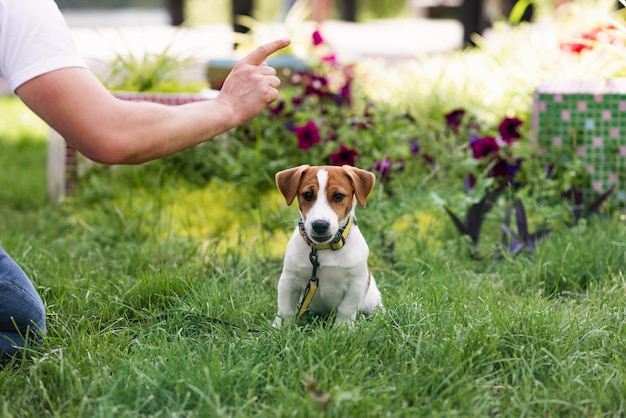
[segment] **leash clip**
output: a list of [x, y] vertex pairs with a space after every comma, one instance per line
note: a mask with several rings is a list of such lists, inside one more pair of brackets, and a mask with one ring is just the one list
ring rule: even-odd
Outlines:
[[311, 279], [317, 279], [316, 275], [317, 269], [319, 266], [317, 250], [316, 248], [312, 247], [309, 255], [309, 259], [313, 267]]

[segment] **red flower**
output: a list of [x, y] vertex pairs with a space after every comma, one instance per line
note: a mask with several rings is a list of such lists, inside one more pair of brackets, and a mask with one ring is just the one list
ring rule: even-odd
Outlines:
[[345, 145], [341, 144], [338, 152], [330, 154], [330, 158], [332, 165], [338, 166], [347, 165], [354, 166], [357, 155], [358, 157], [358, 152], [354, 149], [347, 148]]
[[582, 52], [584, 50], [592, 49], [593, 48], [589, 45], [584, 44], [576, 42], [564, 42], [560, 44], [560, 49], [565, 52], [568, 52], [578, 54]]
[[303, 150], [307, 150], [316, 144], [320, 142], [320, 138], [319, 131], [317, 125], [312, 121], [308, 121], [305, 125], [296, 127], [293, 132], [297, 135], [298, 141], [298, 147]]
[[499, 151], [499, 147], [495, 138], [488, 136], [475, 140], [469, 145], [472, 149], [473, 155], [474, 158], [479, 159], [496, 153]]
[[504, 118], [500, 124], [498, 129], [503, 141], [509, 144], [515, 140], [521, 138], [521, 134], [519, 132], [519, 128], [523, 122], [517, 118]]
[[570, 41], [562, 42], [559, 48], [563, 51], [578, 54], [585, 50], [590, 50], [599, 44], [610, 44], [622, 46], [621, 37], [615, 35], [616, 27], [611, 24], [606, 25], [599, 25], [586, 32], [582, 33], [575, 37]]

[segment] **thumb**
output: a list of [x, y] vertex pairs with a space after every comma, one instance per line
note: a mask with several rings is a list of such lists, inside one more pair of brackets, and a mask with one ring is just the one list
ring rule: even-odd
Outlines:
[[290, 44], [290, 40], [286, 38], [282, 38], [262, 45], [242, 59], [240, 62], [255, 65], [261, 65], [270, 55], [283, 48]]

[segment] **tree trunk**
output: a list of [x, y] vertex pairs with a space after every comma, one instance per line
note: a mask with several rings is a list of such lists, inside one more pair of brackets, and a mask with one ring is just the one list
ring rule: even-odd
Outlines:
[[250, 29], [237, 23], [237, 16], [241, 15], [252, 16], [253, 4], [253, 0], [232, 0], [232, 16], [233, 28], [235, 32], [245, 33]]
[[168, 9], [170, 16], [171, 24], [175, 26], [180, 26], [184, 21], [184, 6], [185, 0], [168, 0]]

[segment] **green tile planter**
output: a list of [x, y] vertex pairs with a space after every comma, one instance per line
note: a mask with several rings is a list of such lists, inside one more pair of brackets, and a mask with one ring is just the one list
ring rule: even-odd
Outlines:
[[564, 148], [568, 151], [574, 153], [582, 159], [591, 178], [591, 185], [584, 192], [589, 197], [596, 195], [615, 185], [613, 199], [618, 199], [620, 206], [625, 206], [626, 200], [626, 79], [612, 79], [608, 80], [587, 80], [553, 81], [542, 83], [534, 93], [533, 101], [532, 134], [531, 139], [543, 161], [550, 162], [550, 156], [554, 151]]
[[[310, 67], [306, 60], [290, 55], [278, 55], [268, 58], [267, 63], [276, 69], [278, 75], [282, 82], [289, 82], [291, 75], [295, 72], [309, 70]], [[224, 81], [232, 69], [240, 59], [228, 58], [223, 59], [211, 59], [206, 64], [206, 72], [207, 80], [212, 88], [217, 89], [221, 88]]]

